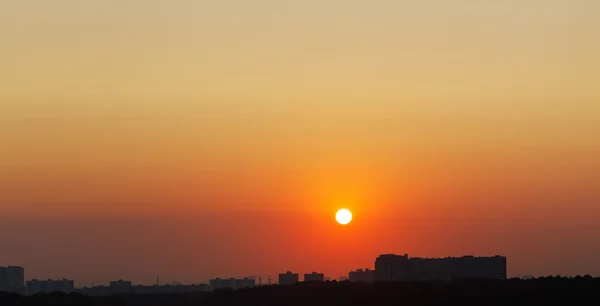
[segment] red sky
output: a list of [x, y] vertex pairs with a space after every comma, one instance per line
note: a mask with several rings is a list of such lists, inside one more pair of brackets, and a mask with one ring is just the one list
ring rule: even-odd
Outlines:
[[[509, 275], [600, 274], [600, 39], [600, 1], [507, 0], [503, 1], [334, 1], [225, 0], [219, 1], [145, 1], [16, 0], [0, 2], [0, 206], [0, 265], [25, 265], [28, 278], [74, 278], [79, 286], [121, 278], [152, 284], [158, 273], [163, 281], [201, 282], [218, 277], [321, 271], [332, 277], [345, 276], [350, 269], [371, 267], [379, 253], [407, 253], [414, 256], [507, 255]], [[336, 209], [349, 207], [356, 217], [349, 227], [340, 227], [333, 221]]]
[[[142, 283], [153, 283], [158, 274], [163, 281], [180, 281], [188, 283], [204, 282], [213, 277], [246, 276], [261, 276], [266, 280], [268, 276], [289, 270], [300, 272], [320, 271], [333, 278], [345, 275], [353, 268], [372, 268], [375, 257], [382, 253], [395, 253], [429, 257], [469, 255], [508, 255], [509, 275], [550, 275], [600, 274], [597, 258], [600, 249], [596, 243], [598, 226], [593, 215], [597, 211], [528, 211], [524, 210], [504, 211], [482, 208], [466, 209], [422, 212], [417, 209], [379, 211], [356, 214], [353, 222], [348, 226], [340, 226], [334, 222], [333, 215], [291, 210], [208, 212], [196, 214], [185, 214], [174, 211], [159, 215], [130, 215], [36, 218], [4, 218], [0, 224], [0, 239], [4, 246], [2, 256], [4, 262], [26, 265], [28, 277], [48, 278], [65, 277], [76, 279], [79, 285], [97, 284], [120, 278]], [[572, 214], [583, 214], [585, 218], [573, 218]]]

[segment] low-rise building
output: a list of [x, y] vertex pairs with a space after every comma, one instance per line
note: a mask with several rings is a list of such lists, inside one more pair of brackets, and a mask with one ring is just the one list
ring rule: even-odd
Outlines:
[[309, 274], [304, 274], [304, 282], [323, 282], [324, 280], [324, 274], [322, 273], [313, 272]]
[[[120, 284], [115, 287], [111, 288], [111, 286], [101, 286], [85, 287], [77, 290], [78, 293], [89, 296], [108, 296], [118, 294], [170, 294], [181, 293], [204, 292], [208, 290], [208, 285], [204, 284], [182, 285], [183, 284], [160, 285], [152, 285], [148, 286], [142, 285], [134, 285], [127, 289], [125, 284]], [[119, 290], [115, 290], [115, 288], [119, 288]]]
[[247, 278], [239, 279], [233, 278], [225, 279], [217, 278], [209, 280], [209, 286], [210, 290], [214, 290], [227, 289], [236, 290], [246, 288], [255, 288], [255, 280], [252, 278]]
[[299, 278], [297, 273], [293, 273], [290, 271], [285, 272], [287, 273], [279, 274], [279, 285], [286, 285], [295, 284], [299, 282]]
[[110, 294], [125, 294], [132, 293], [132, 290], [133, 286], [131, 281], [125, 281], [121, 279], [117, 281], [111, 281], [109, 284], [109, 290]]
[[44, 294], [52, 293], [57, 292], [70, 293], [75, 292], [74, 281], [65, 279], [59, 280], [51, 280], [53, 279], [45, 280], [40, 280], [34, 279], [26, 282], [27, 295]]
[[351, 271], [349, 274], [349, 280], [352, 282], [363, 282], [368, 283], [375, 282], [376, 277], [375, 272], [375, 270], [365, 269], [358, 269], [355, 271]]
[[168, 294], [183, 293], [206, 292], [208, 289], [208, 285], [204, 284], [192, 285], [173, 284], [169, 285], [161, 285], [145, 286], [139, 285], [133, 287], [133, 294]]

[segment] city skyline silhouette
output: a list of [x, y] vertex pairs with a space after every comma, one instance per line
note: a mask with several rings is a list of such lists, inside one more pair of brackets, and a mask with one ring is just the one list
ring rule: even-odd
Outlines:
[[[91, 296], [107, 296], [123, 294], [165, 294], [216, 291], [227, 289], [231, 290], [250, 289], [257, 287], [276, 285], [283, 286], [314, 282], [321, 283], [330, 281], [332, 277], [325, 277], [325, 274], [316, 272], [305, 273], [301, 279], [299, 274], [288, 270], [284, 273], [278, 273], [277, 281], [273, 282], [270, 274], [266, 284], [262, 284], [262, 275], [255, 275], [241, 278], [229, 277], [222, 277], [211, 278], [207, 283], [182, 284], [178, 281], [160, 283], [160, 275], [157, 275], [155, 283], [151, 285], [135, 284], [128, 280], [120, 279], [111, 281], [107, 284], [97, 284], [93, 282], [91, 286], [78, 284], [72, 279], [26, 279], [25, 267], [13, 266], [4, 267], [0, 266], [0, 292], [32, 296], [43, 294], [63, 293], [67, 294], [76, 293]], [[365, 283], [384, 282], [413, 282], [490, 281], [507, 280], [507, 258], [499, 255], [482, 257], [472, 256], [430, 258], [410, 257], [406, 254], [402, 255], [390, 254], [380, 254], [374, 262], [375, 269], [358, 269], [348, 272], [347, 276], [342, 276], [332, 281]]]

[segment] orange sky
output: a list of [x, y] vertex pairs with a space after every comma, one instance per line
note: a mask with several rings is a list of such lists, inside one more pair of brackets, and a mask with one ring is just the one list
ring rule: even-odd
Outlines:
[[[595, 1], [512, 0], [492, 3], [465, 1], [305, 1], [301, 2], [228, 0], [208, 4], [200, 1], [66, 1], [17, 0], [0, 3], [0, 110], [0, 244], [10, 251], [0, 253], [0, 265], [25, 264], [29, 277], [71, 277], [82, 282], [105, 281], [120, 277], [148, 283], [159, 273], [168, 278], [189, 282], [218, 277], [266, 274], [292, 269], [307, 273], [318, 269], [335, 278], [358, 267], [369, 267], [380, 252], [408, 253], [416, 256], [479, 255], [508, 255], [510, 275], [600, 273], [600, 244], [600, 150], [600, 39], [600, 4]], [[352, 208], [356, 221], [344, 229], [333, 223], [336, 208]], [[57, 265], [48, 265], [36, 254], [47, 254]]]

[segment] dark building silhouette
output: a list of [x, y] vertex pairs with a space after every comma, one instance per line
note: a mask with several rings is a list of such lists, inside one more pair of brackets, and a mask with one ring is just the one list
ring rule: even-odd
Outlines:
[[111, 281], [109, 284], [109, 290], [110, 294], [117, 294], [132, 293], [132, 290], [133, 286], [131, 281], [125, 281], [121, 279], [117, 281]]
[[76, 289], [76, 292], [83, 295], [92, 296], [105, 296], [112, 295], [110, 286], [106, 286], [100, 285], [99, 286], [85, 287], [78, 289]]
[[45, 280], [40, 280], [34, 279], [27, 282], [27, 295], [43, 294], [59, 292], [66, 293], [70, 293], [75, 292], [74, 281], [65, 279], [59, 280], [51, 280], [53, 279]]
[[9, 266], [7, 267], [0, 267], [0, 292], [5, 292], [14, 293], [25, 294], [25, 283], [24, 268], [20, 266]]
[[290, 271], [288, 271], [284, 274], [279, 274], [279, 285], [286, 285], [295, 284], [299, 282], [299, 277], [297, 273], [293, 273]]
[[[133, 285], [129, 287], [125, 284], [117, 284], [111, 288], [111, 286], [102, 286], [86, 287], [76, 290], [77, 293], [88, 296], [107, 296], [119, 294], [172, 294], [191, 293], [204, 292], [208, 291], [208, 285], [204, 284], [192, 285], [172, 284], [168, 285], [153, 285], [149, 286], [139, 285]], [[119, 288], [122, 290], [115, 290], [115, 288]], [[127, 283], [124, 280], [123, 283]], [[117, 281], [112, 283], [118, 283]], [[121, 291], [120, 293], [116, 291]]]
[[365, 269], [366, 270], [360, 269], [359, 269], [355, 271], [351, 271], [349, 274], [349, 280], [353, 282], [364, 282], [368, 283], [375, 282], [376, 277], [375, 272], [375, 270]]
[[235, 290], [239, 289], [248, 288], [255, 288], [255, 280], [252, 278], [247, 278], [239, 279], [233, 278], [225, 279], [217, 278], [209, 280], [209, 286], [210, 290], [229, 289]]
[[322, 273], [313, 272], [310, 274], [304, 274], [304, 282], [323, 282], [324, 280], [324, 274]]
[[407, 254], [402, 256], [393, 254], [385, 254], [379, 256], [375, 262], [375, 273], [377, 281], [418, 281], [441, 280], [472, 279], [506, 279], [507, 274], [506, 261], [506, 257], [501, 256], [487, 257], [476, 257], [472, 256], [437, 258], [419, 258], [417, 257], [409, 258]]

